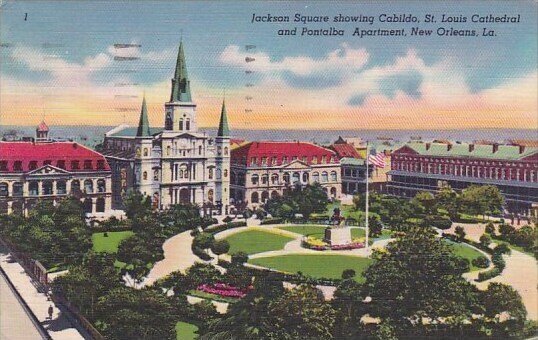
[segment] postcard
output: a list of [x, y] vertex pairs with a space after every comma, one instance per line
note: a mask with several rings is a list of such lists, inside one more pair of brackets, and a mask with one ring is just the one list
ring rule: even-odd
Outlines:
[[8, 339], [249, 339], [529, 339], [538, 336], [538, 8], [536, 1], [229, 1], [114, 0], [110, 1], [2, 0], [0, 12], [0, 337]]

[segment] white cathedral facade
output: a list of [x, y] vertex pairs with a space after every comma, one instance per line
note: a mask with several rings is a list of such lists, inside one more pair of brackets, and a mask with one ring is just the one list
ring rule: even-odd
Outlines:
[[106, 133], [100, 150], [108, 160], [112, 171], [113, 207], [122, 208], [122, 198], [128, 189], [134, 189], [150, 197], [156, 209], [166, 209], [175, 204], [192, 203], [204, 208], [204, 213], [210, 209], [225, 213], [229, 212], [230, 140], [225, 103], [222, 104], [220, 121], [217, 136], [212, 137], [198, 130], [196, 120], [196, 105], [192, 99], [189, 80], [186, 67], [183, 44], [180, 44], [172, 86], [170, 100], [165, 103], [165, 121], [164, 128], [150, 128], [145, 97], [143, 101], [138, 128], [121, 125]]

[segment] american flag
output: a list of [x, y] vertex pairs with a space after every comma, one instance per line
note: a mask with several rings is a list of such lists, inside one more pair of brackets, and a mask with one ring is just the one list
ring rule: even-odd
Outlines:
[[383, 168], [385, 167], [385, 156], [383, 152], [375, 154], [370, 154], [368, 158], [369, 162], [369, 164], [372, 164], [376, 166], [376, 167]]

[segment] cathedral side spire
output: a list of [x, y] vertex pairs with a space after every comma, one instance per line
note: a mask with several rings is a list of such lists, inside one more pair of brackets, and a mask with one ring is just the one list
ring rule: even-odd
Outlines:
[[172, 80], [172, 88], [170, 102], [192, 102], [190, 87], [190, 80], [189, 82], [187, 71], [184, 53], [183, 42], [180, 42], [176, 64], [175, 72], [174, 77]]
[[139, 137], [146, 137], [151, 136], [150, 127], [149, 123], [147, 107], [145, 95], [144, 94], [142, 105], [139, 122], [136, 136]]
[[228, 124], [226, 108], [225, 104], [225, 100], [223, 100], [222, 104], [220, 120], [219, 124], [218, 135], [220, 137], [228, 137], [229, 135], [229, 128]]

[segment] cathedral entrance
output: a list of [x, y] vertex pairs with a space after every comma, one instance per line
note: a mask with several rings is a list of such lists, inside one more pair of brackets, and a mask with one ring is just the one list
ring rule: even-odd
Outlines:
[[182, 188], [180, 191], [180, 204], [185, 204], [190, 203], [190, 190], [186, 188]]

